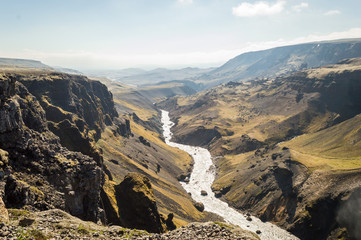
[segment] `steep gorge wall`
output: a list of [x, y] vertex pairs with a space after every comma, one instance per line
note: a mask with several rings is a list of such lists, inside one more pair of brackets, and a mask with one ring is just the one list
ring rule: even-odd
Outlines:
[[[129, 120], [119, 118], [114, 106], [112, 95], [102, 83], [89, 80], [85, 77], [51, 72], [33, 72], [29, 73], [13, 73], [2, 76], [0, 87], [1, 111], [0, 127], [1, 171], [0, 192], [8, 208], [23, 208], [31, 210], [43, 210], [55, 208], [59, 208], [85, 220], [96, 221], [100, 220], [104, 223], [113, 223], [134, 228], [138, 227], [155, 232], [164, 232], [166, 219], [161, 220], [152, 192], [141, 198], [136, 209], [124, 206], [123, 199], [134, 200], [132, 186], [123, 187], [124, 194], [114, 190], [116, 186], [112, 179], [112, 174], [103, 163], [102, 149], [97, 148], [96, 144], [105, 130], [116, 138], [127, 138], [132, 135]], [[138, 188], [142, 188], [145, 183], [139, 181]], [[136, 210], [143, 206], [146, 212]], [[153, 216], [159, 216], [152, 223]], [[143, 225], [137, 224], [144, 220]]]
[[14, 208], [24, 208], [38, 210], [57, 208], [65, 210], [76, 216], [86, 220], [96, 221], [101, 219], [102, 215], [99, 205], [100, 197], [99, 193], [103, 182], [103, 174], [101, 170], [93, 159], [80, 153], [72, 152], [61, 146], [59, 138], [48, 130], [45, 114], [36, 98], [30, 94], [22, 84], [16, 81], [18, 77], [11, 75], [2, 75], [0, 82], [0, 148], [6, 153], [2, 159], [0, 174], [1, 179], [0, 192], [7, 207]]
[[49, 129], [59, 137], [62, 145], [73, 151], [78, 151], [92, 157], [101, 165], [102, 163], [102, 157], [100, 152], [95, 146], [95, 142], [100, 139], [102, 131], [108, 126], [116, 125], [115, 131], [126, 136], [130, 134], [129, 124], [126, 120], [118, 119], [118, 114], [115, 109], [112, 94], [107, 90], [106, 86], [97, 81], [92, 81], [83, 76], [58, 73], [44, 73], [46, 74], [20, 75], [16, 76], [18, 80], [25, 85], [28, 89], [37, 99], [45, 111], [48, 122]]

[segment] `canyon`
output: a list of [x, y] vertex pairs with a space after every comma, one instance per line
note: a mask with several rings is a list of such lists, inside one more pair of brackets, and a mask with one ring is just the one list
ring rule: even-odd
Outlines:
[[[131, 86], [99, 76], [88, 77], [83, 75], [60, 72], [37, 61], [17, 59], [0, 59], [0, 206], [1, 212], [0, 235], [5, 238], [42, 235], [45, 239], [55, 237], [107, 239], [178, 238], [182, 236], [221, 239], [243, 238], [250, 239], [359, 239], [359, 213], [352, 210], [358, 204], [361, 182], [360, 162], [361, 60], [359, 56], [359, 40], [352, 40], [300, 45], [243, 54], [215, 69], [190, 69], [157, 72], [176, 78], [157, 82], [157, 77], [149, 76], [147, 84], [139, 87]], [[141, 78], [146, 73], [137, 71], [136, 75], [122, 76], [128, 80]], [[335, 48], [336, 56], [330, 56], [329, 48]], [[279, 60], [270, 59], [277, 55]]]

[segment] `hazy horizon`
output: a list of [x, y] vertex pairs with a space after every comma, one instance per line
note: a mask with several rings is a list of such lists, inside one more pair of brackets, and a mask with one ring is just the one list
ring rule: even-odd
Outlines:
[[358, 10], [361, 6], [360, 2], [355, 0], [342, 2], [319, 0], [315, 1], [283, 0], [274, 1], [210, 0], [162, 0], [150, 3], [145, 0], [130, 0], [118, 1], [114, 0], [98, 1], [90, 0], [36, 1], [14, 0], [15, 1], [1, 1], [4, 12], [1, 16], [2, 39], [1, 40], [0, 57], [34, 59], [49, 65], [83, 70], [92, 69], [116, 69], [135, 68], [152, 69], [156, 68], [217, 67], [234, 57], [245, 52], [268, 49], [274, 47], [308, 42], [349, 38], [361, 38], [361, 17]]

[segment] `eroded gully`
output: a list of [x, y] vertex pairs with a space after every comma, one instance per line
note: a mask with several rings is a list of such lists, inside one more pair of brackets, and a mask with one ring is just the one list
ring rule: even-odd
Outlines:
[[[196, 201], [203, 203], [206, 211], [215, 213], [222, 217], [228, 222], [232, 224], [237, 225], [246, 230], [254, 232], [260, 229], [261, 233], [259, 235], [262, 240], [291, 239], [299, 239], [288, 232], [271, 223], [263, 222], [252, 215], [252, 221], [248, 221], [244, 215], [236, 210], [228, 206], [228, 204], [215, 197], [215, 196], [211, 189], [211, 185], [215, 179], [215, 169], [210, 152], [204, 148], [175, 143], [170, 141], [172, 137], [171, 128], [174, 124], [174, 123], [170, 121], [169, 114], [167, 111], [162, 110], [162, 115], [163, 133], [166, 143], [172, 147], [176, 147], [186, 152], [192, 156], [194, 160], [194, 164], [189, 183], [180, 182], [187, 192], [191, 193], [192, 198]], [[203, 189], [209, 194], [205, 196], [200, 195]]]

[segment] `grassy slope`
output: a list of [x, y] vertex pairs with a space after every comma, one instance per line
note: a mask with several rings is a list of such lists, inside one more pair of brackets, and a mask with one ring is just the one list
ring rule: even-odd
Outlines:
[[[191, 198], [180, 185], [176, 177], [181, 174], [188, 173], [193, 160], [188, 154], [176, 148], [170, 147], [161, 140], [161, 136], [157, 133], [135, 122], [129, 114], [122, 117], [128, 118], [131, 122], [131, 129], [134, 136], [128, 138], [114, 137], [111, 129], [107, 129], [102, 135], [102, 139], [97, 144], [99, 148], [103, 149], [105, 163], [112, 173], [115, 183], [119, 183], [126, 174], [133, 171], [142, 173], [149, 177], [153, 186], [158, 207], [161, 213], [166, 215], [171, 212], [175, 214], [174, 222], [180, 226], [192, 221], [202, 221], [210, 218], [210, 214], [199, 212], [193, 205]], [[137, 93], [136, 88], [104, 79], [97, 79], [106, 84], [113, 95], [117, 110], [121, 113], [134, 113], [143, 121], [150, 121], [155, 118], [159, 118], [157, 111], [151, 102], [143, 96]], [[138, 137], [141, 136], [149, 142], [151, 147], [148, 147], [139, 142]], [[160, 172], [157, 171], [158, 165], [160, 166]], [[118, 162], [116, 165], [113, 160]]]
[[[172, 118], [177, 120], [177, 125], [174, 130], [175, 137], [189, 134], [200, 126], [210, 129], [218, 127], [222, 137], [218, 140], [221, 144], [210, 143], [208, 147], [215, 158], [218, 173], [212, 188], [217, 191], [227, 189], [222, 197], [236, 208], [244, 209], [265, 219], [273, 221], [289, 229], [301, 230], [308, 229], [310, 234], [317, 233], [318, 229], [323, 229], [319, 236], [329, 233], [329, 229], [321, 224], [328, 221], [330, 227], [334, 223], [336, 207], [341, 196], [345, 196], [359, 187], [361, 164], [360, 144], [361, 134], [361, 115], [353, 116], [359, 109], [359, 101], [361, 60], [352, 60], [339, 64], [306, 71], [271, 81], [261, 81], [243, 84], [234, 83], [222, 85], [190, 97], [182, 97], [163, 103], [170, 110]], [[244, 134], [271, 145], [279, 143], [275, 148], [261, 149], [262, 154], [254, 150], [245, 153], [225, 152], [239, 145], [238, 138]], [[329, 214], [323, 219], [321, 211], [320, 205]], [[336, 121], [350, 119], [335, 125]], [[293, 140], [287, 139], [301, 135]], [[227, 130], [233, 134], [226, 134]], [[301, 237], [305, 233], [298, 233]]]
[[358, 115], [353, 118], [327, 129], [315, 133], [302, 135], [290, 141], [281, 144], [281, 146], [289, 147], [292, 151], [294, 158], [311, 169], [315, 169], [346, 170], [361, 168], [361, 115]]
[[[176, 180], [175, 176], [179, 174], [187, 171], [192, 161], [189, 155], [178, 149], [170, 147], [160, 140], [158, 134], [148, 130], [132, 121], [131, 124], [132, 131], [136, 137], [125, 138], [115, 137], [109, 129], [104, 132], [101, 140], [97, 142], [98, 147], [102, 149], [104, 154], [105, 163], [112, 173], [115, 182], [117, 185], [128, 172], [141, 172], [150, 178], [154, 189], [159, 210], [162, 214], [167, 215], [171, 212], [175, 214], [175, 223], [179, 226], [183, 225], [191, 221], [200, 221], [208, 216], [206, 213], [202, 213], [195, 209], [190, 197]], [[142, 136], [150, 142], [151, 147], [146, 147], [137, 140], [136, 136]], [[157, 171], [157, 163], [161, 166], [160, 171]], [[113, 164], [115, 159], [118, 164]]]

